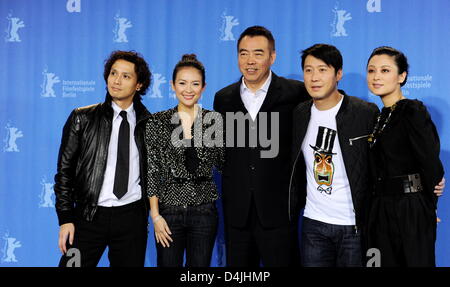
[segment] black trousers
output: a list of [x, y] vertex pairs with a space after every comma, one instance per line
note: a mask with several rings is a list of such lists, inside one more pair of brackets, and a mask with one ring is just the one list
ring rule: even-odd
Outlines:
[[263, 227], [258, 217], [254, 204], [252, 204], [247, 224], [244, 228], [238, 228], [225, 223], [226, 254], [228, 267], [258, 267], [262, 265], [265, 267], [286, 267], [299, 265], [299, 261], [298, 230], [296, 226], [297, 221], [291, 225], [287, 225], [274, 228], [267, 228]]
[[[141, 200], [124, 206], [116, 207], [98, 207], [92, 223], [87, 221], [78, 216], [75, 225], [75, 232], [74, 241], [72, 247], [67, 240], [67, 249], [76, 248], [80, 251], [81, 259], [81, 267], [96, 267], [107, 246], [109, 249], [108, 256], [111, 267], [144, 267], [147, 239], [147, 222], [148, 218], [145, 210], [143, 201]], [[66, 267], [68, 263], [71, 264], [70, 256], [62, 255], [59, 265], [61, 267]]]
[[424, 198], [422, 193], [418, 193], [381, 195], [376, 196], [373, 201], [369, 217], [369, 236], [368, 248], [378, 248], [381, 256], [381, 267], [435, 267], [436, 216], [435, 211], [429, 205]]

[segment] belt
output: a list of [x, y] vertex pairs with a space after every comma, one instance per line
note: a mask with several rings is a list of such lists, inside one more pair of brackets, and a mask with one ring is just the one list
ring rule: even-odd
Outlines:
[[185, 178], [178, 178], [180, 177], [174, 178], [176, 177], [172, 178], [171, 179], [170, 183], [177, 184], [183, 184], [188, 182], [192, 182], [196, 184], [199, 184], [205, 182], [211, 182], [214, 180], [210, 177], [202, 176], [201, 177]]
[[102, 206], [98, 206], [97, 209], [100, 211], [109, 211], [107, 210], [114, 211], [127, 211], [136, 208], [145, 206], [144, 199], [141, 199], [134, 202], [124, 205], [120, 206], [106, 207]]
[[414, 174], [404, 175], [385, 178], [378, 178], [375, 187], [375, 194], [401, 194], [414, 193], [423, 191], [423, 187], [421, 182], [421, 178], [419, 173]]
[[159, 205], [159, 209], [160, 213], [163, 213], [168, 214], [173, 213], [184, 212], [188, 210], [191, 211], [196, 211], [215, 210], [217, 209], [215, 203], [216, 202], [210, 202], [208, 203], [203, 203], [199, 205], [187, 205], [187, 204], [176, 206], [177, 205], [172, 205], [161, 203]]

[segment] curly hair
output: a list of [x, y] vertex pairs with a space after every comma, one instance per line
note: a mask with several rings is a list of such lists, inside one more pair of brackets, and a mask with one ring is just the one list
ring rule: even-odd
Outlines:
[[151, 82], [151, 73], [147, 63], [142, 56], [138, 53], [134, 51], [122, 51], [118, 50], [112, 52], [109, 57], [105, 60], [104, 73], [104, 79], [106, 83], [112, 67], [115, 62], [121, 59], [133, 63], [135, 66], [135, 72], [137, 75], [137, 82], [141, 84], [142, 86], [140, 90], [136, 91], [134, 99], [137, 100], [142, 100], [141, 96], [146, 94]]

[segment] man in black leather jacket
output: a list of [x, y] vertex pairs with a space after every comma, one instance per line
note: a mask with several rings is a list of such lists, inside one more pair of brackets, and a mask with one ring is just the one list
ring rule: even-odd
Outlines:
[[342, 79], [342, 55], [333, 45], [317, 44], [303, 51], [302, 58], [305, 86], [312, 99], [296, 106], [293, 116], [293, 167], [290, 186], [291, 196], [291, 207], [295, 213], [305, 206], [303, 218], [301, 247], [302, 265], [306, 267], [335, 267], [362, 266], [363, 260], [364, 226], [371, 190], [368, 159], [369, 148], [367, 139], [372, 130], [378, 111], [376, 104], [366, 102], [358, 98], [346, 95], [344, 91], [337, 89], [337, 83]]
[[[57, 172], [55, 179], [56, 209], [60, 226], [59, 239], [59, 247], [63, 255], [60, 262], [61, 267], [67, 266], [73, 263], [77, 266], [96, 266], [107, 246], [109, 247], [109, 258], [111, 266], [144, 266], [147, 237], [148, 201], [146, 193], [145, 182], [141, 176], [145, 174], [145, 149], [143, 145], [143, 138], [146, 121], [150, 114], [141, 101], [141, 95], [145, 94], [150, 84], [151, 73], [145, 60], [136, 52], [114, 51], [105, 62], [104, 77], [108, 92], [103, 103], [75, 109], [70, 115], [64, 127], [58, 160]], [[71, 248], [77, 248], [80, 256], [73, 261], [70, 256], [77, 253], [67, 252]]]

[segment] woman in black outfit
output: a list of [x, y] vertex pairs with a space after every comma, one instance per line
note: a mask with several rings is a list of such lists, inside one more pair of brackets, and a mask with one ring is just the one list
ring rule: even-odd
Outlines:
[[205, 88], [205, 70], [203, 66], [197, 59], [195, 55], [184, 55], [175, 67], [171, 84], [178, 100], [178, 105], [171, 109], [154, 114], [147, 122], [145, 140], [147, 152], [148, 166], [147, 178], [151, 209], [151, 215], [154, 227], [157, 251], [157, 265], [163, 267], [179, 267], [183, 265], [183, 258], [186, 250], [186, 267], [206, 267], [210, 265], [211, 257], [217, 231], [218, 217], [215, 202], [218, 198], [217, 189], [213, 177], [213, 167], [220, 168], [223, 159], [222, 136], [222, 119], [220, 114], [203, 109], [196, 104]]
[[421, 101], [407, 99], [402, 95], [401, 87], [407, 82], [408, 68], [407, 60], [403, 53], [390, 47], [379, 47], [374, 50], [369, 58], [367, 66], [367, 80], [370, 91], [376, 95], [380, 96], [384, 105], [375, 125], [373, 133], [369, 138], [375, 182], [375, 191], [369, 218], [369, 248], [379, 248], [381, 256], [381, 266], [435, 266], [436, 213], [437, 203], [437, 197], [433, 192], [434, 188], [439, 182], [444, 173], [442, 164], [439, 158], [440, 144], [436, 129], [426, 108]]

